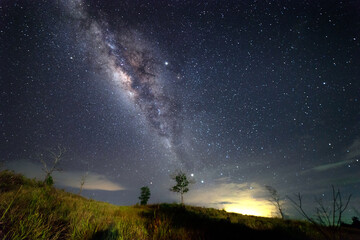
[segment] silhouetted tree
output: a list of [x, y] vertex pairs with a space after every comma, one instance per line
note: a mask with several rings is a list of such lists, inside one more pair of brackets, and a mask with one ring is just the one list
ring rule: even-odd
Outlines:
[[183, 172], [182, 171], [178, 171], [170, 176], [175, 182], [176, 180], [176, 185], [170, 188], [170, 191], [178, 193], [180, 193], [181, 199], [181, 204], [184, 204], [183, 195], [183, 194], [188, 192], [189, 190], [189, 185], [194, 183], [194, 181], [188, 180], [188, 179], [187, 175]]
[[139, 198], [141, 206], [142, 205], [146, 205], [149, 199], [151, 194], [150, 191], [149, 187], [145, 186], [141, 188], [141, 194]]
[[303, 208], [302, 197], [299, 192], [297, 196], [297, 201], [293, 200], [292, 198], [288, 197], [290, 201], [294, 204], [296, 210], [304, 217], [310, 222], [314, 224], [314, 225], [323, 236], [327, 239], [331, 239], [333, 240], [338, 239], [342, 239], [341, 232], [341, 225], [342, 215], [347, 208], [351, 198], [351, 193], [347, 199], [344, 203], [342, 197], [340, 190], [335, 191], [333, 184], [332, 187], [332, 202], [331, 207], [326, 207], [320, 199], [316, 199], [318, 206], [316, 209], [316, 220], [308, 215]]
[[[63, 155], [66, 151], [66, 149], [60, 146], [59, 146], [54, 150], [48, 150], [46, 154], [41, 154], [40, 156], [40, 160], [43, 165], [43, 166], [42, 170], [45, 172], [45, 176], [44, 183], [48, 185], [52, 185], [54, 182], [53, 183], [52, 173], [56, 171], [62, 171], [62, 169], [58, 168], [58, 165]], [[51, 167], [47, 166], [50, 161], [52, 162], [52, 166]]]
[[276, 189], [271, 186], [265, 186], [265, 187], [268, 191], [270, 195], [269, 201], [276, 207], [282, 219], [284, 219], [283, 206], [283, 202], [280, 197]]
[[351, 226], [356, 228], [360, 228], [360, 222], [359, 218], [354, 216], [353, 218], [352, 216], [352, 222]]

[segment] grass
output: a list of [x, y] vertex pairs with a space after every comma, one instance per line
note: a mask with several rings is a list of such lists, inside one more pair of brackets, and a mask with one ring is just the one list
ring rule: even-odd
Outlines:
[[273, 218], [264, 218], [225, 212], [221, 210], [173, 204], [159, 204], [143, 206], [117, 206], [102, 202], [87, 199], [52, 187], [44, 186], [42, 182], [28, 179], [19, 174], [4, 170], [0, 174], [0, 239], [117, 239], [196, 239], [322, 239], [309, 222], [284, 220]]

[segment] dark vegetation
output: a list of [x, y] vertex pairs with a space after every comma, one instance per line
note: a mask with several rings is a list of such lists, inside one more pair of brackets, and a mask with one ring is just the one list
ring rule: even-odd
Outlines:
[[[303, 221], [283, 220], [279, 218], [266, 218], [230, 213], [220, 210], [175, 204], [160, 204], [141, 206], [117, 206], [84, 198], [78, 195], [65, 192], [48, 185], [41, 181], [31, 180], [9, 171], [1, 171], [0, 176], [0, 239], [288, 239], [324, 239], [324, 235], [320, 234], [311, 222]], [[348, 225], [343, 232], [342, 239], [359, 239], [360, 230]]]
[[149, 187], [145, 186], [140, 189], [141, 191], [140, 198], [139, 196], [140, 204], [142, 205], [146, 205], [151, 195]]

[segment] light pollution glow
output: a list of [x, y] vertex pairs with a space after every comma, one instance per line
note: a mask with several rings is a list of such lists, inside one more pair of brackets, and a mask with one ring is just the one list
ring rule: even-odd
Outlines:
[[263, 200], [259, 201], [254, 199], [241, 199], [238, 203], [234, 204], [225, 204], [225, 208], [224, 206], [225, 211], [230, 212], [238, 213], [246, 215], [250, 215], [266, 217], [272, 217], [273, 215], [273, 207], [268, 205], [268, 203]]
[[214, 207], [212, 208], [223, 209], [228, 212], [241, 213], [239, 214], [267, 217], [272, 217], [277, 214], [275, 207], [268, 201], [268, 194], [265, 188], [256, 183], [244, 183], [240, 184], [234, 183], [227, 183], [220, 182], [207, 186], [203, 188], [195, 189], [191, 190], [185, 198], [187, 203], [199, 206]]

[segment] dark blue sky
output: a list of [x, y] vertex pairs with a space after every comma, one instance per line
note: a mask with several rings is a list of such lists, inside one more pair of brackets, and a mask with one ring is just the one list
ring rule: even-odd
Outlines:
[[[360, 35], [360, 1], [83, 1], [62, 0], [55, 3], [49, 1], [2, 1], [0, 11], [0, 143], [1, 159], [7, 167], [38, 177], [40, 167], [37, 155], [60, 144], [68, 150], [61, 163], [65, 175], [59, 176], [58, 185], [72, 187], [76, 185], [63, 181], [66, 174], [74, 183], [87, 170], [94, 176], [88, 185], [101, 179], [118, 187], [118, 191], [103, 191], [108, 187], [95, 187], [86, 191], [87, 196], [119, 204], [135, 204], [140, 186], [149, 185], [153, 193], [152, 202], [174, 201], [177, 196], [167, 190], [171, 184], [169, 174], [177, 169], [192, 173], [197, 182], [187, 202], [232, 210], [250, 198], [266, 206], [265, 184], [274, 186], [282, 196], [303, 192], [310, 202], [316, 195], [328, 199], [332, 183], [346, 194], [353, 193], [353, 206], [359, 203], [360, 141]], [[214, 192], [214, 197], [199, 198], [205, 192]]]

